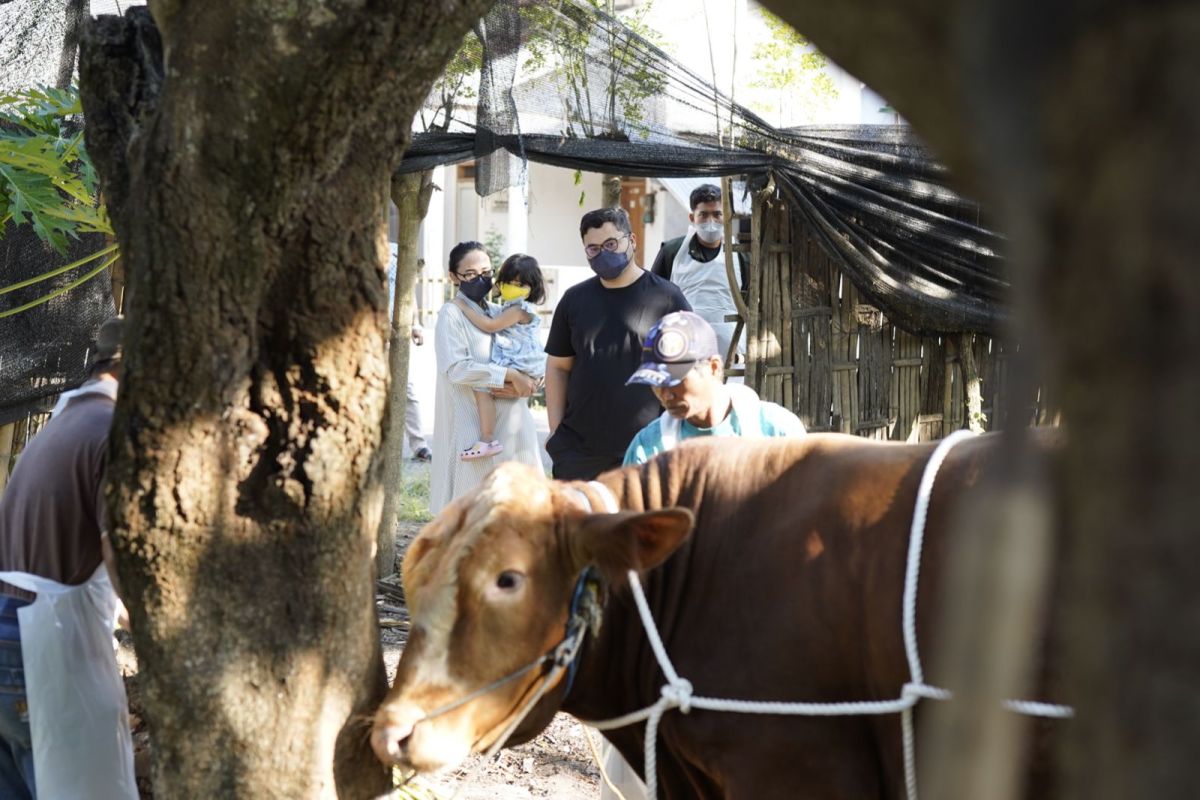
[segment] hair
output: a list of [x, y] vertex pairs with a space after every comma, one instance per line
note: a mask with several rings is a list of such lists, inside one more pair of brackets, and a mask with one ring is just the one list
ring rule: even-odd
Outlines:
[[720, 188], [716, 185], [707, 183], [699, 186], [692, 191], [689, 198], [690, 210], [694, 211], [699, 205], [704, 203], [719, 202], [722, 200], [722, 193]]
[[497, 274], [497, 282], [515, 283], [520, 282], [530, 288], [530, 293], [527, 298], [528, 302], [535, 304], [545, 302], [545, 282], [538, 261], [533, 257], [527, 254], [515, 253], [505, 259]]
[[581, 219], [580, 228], [581, 238], [589, 230], [602, 227], [606, 223], [611, 223], [624, 234], [632, 234], [632, 229], [628, 214], [622, 207], [608, 207], [587, 212]]
[[485, 246], [481, 243], [477, 241], [465, 241], [457, 244], [451, 249], [448, 260], [450, 272], [457, 273], [459, 266], [466, 256], [475, 251], [479, 251], [487, 253]]

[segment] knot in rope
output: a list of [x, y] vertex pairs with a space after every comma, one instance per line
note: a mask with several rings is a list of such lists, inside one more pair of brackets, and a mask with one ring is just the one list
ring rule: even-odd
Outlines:
[[911, 700], [913, 706], [921, 698], [936, 700], [948, 700], [953, 696], [950, 691], [929, 685], [924, 683], [912, 682], [908, 682], [903, 685], [901, 692], [901, 698], [907, 700]]
[[690, 711], [693, 694], [693, 686], [687, 679], [676, 677], [661, 688], [661, 697], [668, 702], [669, 706], [678, 707], [682, 713], [686, 714]]

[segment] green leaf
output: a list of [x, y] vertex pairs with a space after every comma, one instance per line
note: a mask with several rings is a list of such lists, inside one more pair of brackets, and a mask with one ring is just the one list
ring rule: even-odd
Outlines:
[[0, 236], [9, 223], [30, 225], [39, 237], [60, 252], [66, 251], [68, 238], [90, 232], [113, 233], [106, 209], [98, 202], [96, 174], [84, 147], [82, 133], [67, 126], [67, 118], [80, 114], [81, 108], [76, 90], [41, 87], [0, 97], [0, 120], [8, 124], [0, 130]]

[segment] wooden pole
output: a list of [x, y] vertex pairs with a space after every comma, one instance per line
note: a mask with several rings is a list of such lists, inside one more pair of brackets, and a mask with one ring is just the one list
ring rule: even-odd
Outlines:
[[[735, 258], [733, 247], [736, 242], [734, 223], [733, 205], [731, 200], [732, 182], [730, 176], [721, 177], [722, 209], [724, 225], [724, 238], [723, 255], [730, 292], [742, 321], [747, 322], [749, 318], [749, 310], [739, 288], [734, 264]], [[736, 335], [730, 346], [730, 354], [736, 351], [737, 340]], [[755, 267], [757, 262], [752, 249], [751, 272]], [[725, 368], [730, 367], [730, 359], [727, 353]], [[754, 233], [752, 224], [752, 239]]]
[[7, 483], [11, 470], [13, 459], [13, 444], [15, 436], [16, 423], [10, 423], [0, 427], [0, 493], [2, 493]]
[[959, 347], [961, 363], [961, 370], [966, 407], [966, 420], [968, 428], [976, 434], [984, 432], [986, 419], [982, 410], [982, 383], [974, 352], [974, 334], [965, 333], [960, 335], [960, 343]]
[[772, 178], [767, 187], [753, 195], [752, 204], [750, 283], [746, 308], [746, 317], [745, 334], [747, 338], [747, 353], [744, 377], [745, 385], [759, 391], [761, 387], [758, 372], [758, 363], [761, 346], [759, 335], [759, 310], [761, 303], [761, 278], [763, 251], [764, 227], [769, 200], [774, 189], [774, 183]]

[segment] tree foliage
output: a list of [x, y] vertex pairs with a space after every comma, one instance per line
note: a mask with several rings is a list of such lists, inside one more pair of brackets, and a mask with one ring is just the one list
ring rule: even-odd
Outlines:
[[[564, 108], [564, 136], [624, 138], [640, 129], [645, 101], [664, 90], [666, 76], [647, 68], [638, 44], [642, 39], [659, 45], [662, 37], [644, 21], [652, 6], [649, 1], [602, 27], [602, 42], [595, 42], [597, 21], [603, 17], [607, 4], [602, 0], [583, 0], [584, 14], [571, 4], [557, 1], [521, 7], [523, 22], [539, 33], [526, 38], [528, 58], [525, 69], [552, 73], [558, 83]], [[595, 53], [604, 52], [604, 62], [597, 64]]]
[[769, 33], [769, 38], [755, 47], [752, 57], [755, 67], [755, 76], [750, 82], [750, 87], [768, 92], [774, 97], [769, 101], [761, 99], [750, 103], [759, 110], [777, 115], [776, 122], [781, 126], [803, 121], [828, 105], [838, 94], [830, 76], [824, 71], [829, 60], [803, 36], [783, 20], [763, 8], [759, 13]]
[[472, 31], [466, 34], [458, 50], [432, 88], [430, 94], [417, 118], [423, 132], [446, 132], [454, 120], [454, 111], [460, 101], [469, 100], [478, 96], [477, 88], [482, 61], [482, 46], [476, 33]]
[[30, 224], [41, 239], [60, 253], [66, 253], [68, 240], [83, 232], [113, 234], [106, 209], [98, 200], [96, 176], [84, 145], [78, 93], [73, 89], [64, 90], [46, 87], [27, 90], [0, 98], [0, 236], [10, 221], [16, 224]]

